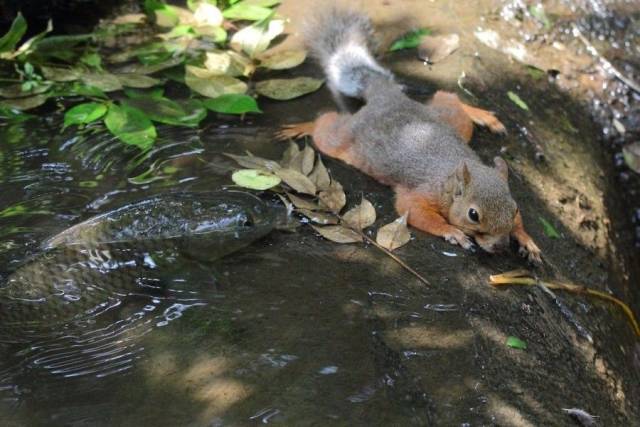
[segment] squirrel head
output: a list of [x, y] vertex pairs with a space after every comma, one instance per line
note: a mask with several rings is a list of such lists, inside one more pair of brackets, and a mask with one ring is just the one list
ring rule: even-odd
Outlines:
[[494, 157], [495, 168], [482, 165], [475, 165], [470, 169], [465, 161], [461, 161], [454, 172], [447, 181], [445, 191], [450, 197], [449, 222], [463, 230], [467, 234], [473, 237], [478, 245], [488, 252], [493, 252], [507, 246], [517, 211], [517, 206], [511, 195], [508, 185], [508, 167], [505, 161], [499, 157]]

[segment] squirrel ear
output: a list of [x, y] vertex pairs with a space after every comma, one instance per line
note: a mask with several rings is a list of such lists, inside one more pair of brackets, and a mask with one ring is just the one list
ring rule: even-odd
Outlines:
[[462, 195], [464, 192], [464, 188], [467, 187], [471, 180], [471, 176], [465, 161], [461, 161], [457, 167], [455, 172], [455, 176], [456, 188], [455, 195], [458, 196]]
[[496, 168], [505, 181], [509, 180], [508, 179], [508, 166], [506, 162], [500, 157], [496, 156], [495, 158], [494, 156], [494, 163]]

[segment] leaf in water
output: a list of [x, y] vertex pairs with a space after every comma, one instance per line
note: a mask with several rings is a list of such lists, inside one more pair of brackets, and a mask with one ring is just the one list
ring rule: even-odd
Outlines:
[[296, 154], [288, 163], [288, 168], [298, 171], [305, 175], [309, 175], [313, 169], [315, 157], [315, 152], [309, 145], [305, 145], [304, 149]]
[[260, 66], [266, 68], [274, 70], [279, 70], [293, 68], [303, 63], [306, 58], [307, 52], [301, 49], [289, 50], [282, 51], [261, 55], [258, 58], [260, 62]]
[[111, 133], [127, 144], [136, 146], [143, 150], [150, 148], [153, 144], [157, 136], [155, 127], [145, 113], [133, 107], [126, 105], [119, 106], [115, 104], [111, 104], [104, 120], [105, 124]]
[[70, 92], [74, 95], [78, 95], [92, 97], [108, 98], [106, 94], [100, 89], [94, 86], [82, 84], [81, 82], [74, 82]]
[[526, 342], [514, 336], [510, 336], [507, 338], [506, 345], [509, 347], [523, 350], [527, 349], [527, 346]]
[[317, 191], [315, 185], [306, 176], [299, 172], [295, 170], [286, 168], [280, 168], [274, 172], [288, 185], [296, 191], [304, 194], [315, 195]]
[[229, 114], [262, 113], [261, 112], [254, 98], [250, 96], [242, 94], [226, 94], [213, 99], [210, 99], [203, 101], [203, 105], [210, 110], [220, 113]]
[[155, 18], [155, 22], [157, 26], [168, 28], [173, 28], [178, 24], [180, 20], [175, 7], [163, 4], [161, 6], [154, 10]]
[[431, 33], [430, 29], [422, 28], [408, 32], [394, 41], [390, 47], [388, 51], [395, 51], [403, 49], [414, 48], [418, 46], [421, 42], [423, 37]]
[[125, 74], [117, 74], [115, 75], [121, 84], [123, 86], [135, 88], [149, 88], [160, 84], [162, 81], [158, 79], [144, 75], [140, 74], [135, 74], [127, 73]]
[[23, 111], [35, 108], [44, 104], [48, 98], [48, 95], [45, 94], [35, 95], [35, 96], [3, 100], [0, 106], [3, 106]]
[[101, 70], [102, 59], [100, 55], [96, 52], [87, 52], [80, 58], [80, 62], [81, 62], [86, 65], [97, 70]]
[[181, 118], [187, 114], [185, 110], [178, 103], [163, 97], [159, 98], [137, 98], [124, 101], [123, 104], [133, 107], [141, 111], [154, 121], [167, 124], [179, 124]]
[[194, 12], [194, 18], [197, 24], [203, 26], [210, 26], [217, 27], [221, 26], [223, 22], [223, 18], [222, 14], [218, 8], [214, 5], [206, 2], [200, 2]]
[[165, 61], [149, 65], [139, 64], [132, 64], [121, 68], [118, 70], [122, 73], [143, 74], [145, 75], [152, 74], [170, 68], [174, 67], [180, 64], [184, 61], [184, 58], [180, 56], [174, 56]]
[[13, 21], [9, 30], [5, 35], [0, 38], [0, 53], [12, 51], [24, 35], [27, 29], [27, 22], [19, 11], [17, 15]]
[[326, 190], [330, 189], [331, 180], [327, 170], [322, 161], [321, 157], [319, 155], [314, 169], [309, 176], [309, 177], [319, 190]]
[[148, 90], [143, 90], [132, 88], [125, 88], [124, 92], [128, 97], [133, 99], [138, 98], [143, 98], [147, 99], [150, 98], [154, 98], [158, 99], [163, 98], [164, 91], [164, 87], [155, 87]]
[[508, 98], [515, 104], [520, 108], [524, 110], [529, 111], [529, 108], [527, 104], [515, 93], [511, 91], [508, 91], [507, 94]]
[[234, 183], [242, 187], [255, 190], [266, 190], [276, 186], [282, 181], [279, 177], [270, 173], [255, 169], [244, 169], [236, 171], [232, 175], [232, 179]]
[[407, 226], [407, 215], [405, 214], [394, 221], [381, 227], [377, 233], [376, 242], [388, 250], [392, 251], [404, 245], [410, 241], [411, 235]]
[[316, 203], [307, 199], [300, 197], [288, 192], [285, 192], [288, 198], [295, 207], [299, 209], [310, 210], [319, 210], [320, 208]]
[[560, 238], [561, 236], [551, 223], [549, 222], [545, 219], [541, 217], [539, 217], [540, 222], [542, 223], [545, 235], [546, 235], [551, 238]]
[[272, 20], [267, 22], [253, 24], [242, 29], [234, 34], [230, 40], [230, 44], [233, 49], [237, 51], [243, 51], [253, 58], [266, 50], [273, 39], [283, 32], [284, 28], [284, 20]]
[[49, 33], [53, 30], [52, 21], [49, 19], [46, 29], [40, 33], [34, 36], [29, 39], [18, 48], [12, 55], [12, 57], [17, 57], [21, 55], [27, 56], [32, 52], [31, 48], [36, 46], [37, 43], [41, 40]]
[[289, 167], [292, 160], [294, 158], [300, 153], [300, 150], [298, 146], [295, 142], [291, 141], [289, 141], [289, 145], [288, 147], [283, 154], [280, 164], [284, 167]]
[[274, 12], [267, 7], [251, 4], [245, 1], [241, 1], [232, 6], [224, 11], [223, 14], [224, 18], [235, 20], [243, 20], [260, 21], [269, 17]]
[[227, 75], [235, 77], [238, 76], [250, 76], [255, 70], [255, 66], [250, 59], [242, 54], [230, 50], [228, 51], [217, 51], [206, 52], [206, 59], [204, 63], [205, 68], [212, 74], [208, 75]]
[[622, 151], [625, 162], [630, 169], [637, 173], [640, 173], [640, 142], [637, 142], [624, 146]]
[[245, 93], [247, 89], [247, 84], [231, 76], [218, 76], [200, 77], [198, 76], [199, 70], [206, 70], [191, 66], [186, 66], [185, 83], [194, 91], [204, 96], [212, 98], [216, 98], [222, 95], [232, 93]]
[[350, 229], [339, 225], [335, 225], [322, 227], [312, 226], [315, 230], [325, 238], [331, 241], [338, 243], [351, 243], [362, 242], [362, 237], [356, 232]]
[[90, 123], [100, 118], [106, 114], [107, 110], [107, 106], [102, 103], [90, 102], [77, 105], [65, 112], [63, 129], [71, 125], [86, 124]]
[[298, 212], [306, 217], [313, 222], [318, 224], [325, 225], [338, 224], [338, 219], [334, 215], [326, 213], [314, 211], [306, 209], [297, 209], [297, 213]]
[[226, 41], [227, 37], [227, 31], [223, 27], [203, 26], [197, 26], [193, 28], [193, 29], [197, 35], [206, 36], [212, 38], [214, 43], [219, 43], [221, 44]]
[[108, 73], [86, 73], [81, 76], [81, 81], [87, 85], [92, 86], [101, 90], [105, 92], [117, 91], [122, 89], [122, 85], [119, 79], [115, 75]]
[[78, 80], [82, 74], [80, 70], [73, 69], [69, 68], [53, 67], [45, 66], [40, 66], [41, 71], [43, 76], [48, 80], [58, 82], [66, 82], [71, 81]]
[[450, 55], [459, 48], [460, 38], [457, 34], [448, 34], [450, 35], [434, 36], [425, 36], [420, 44], [418, 48], [418, 54], [419, 58], [432, 64], [439, 62]]
[[7, 86], [0, 88], [0, 96], [7, 98], [19, 98], [26, 97], [43, 93], [49, 90], [52, 85], [50, 82], [45, 82], [33, 86], [30, 90], [25, 90], [21, 84], [15, 84]]
[[265, 159], [251, 155], [245, 156], [235, 155], [227, 153], [222, 153], [226, 156], [231, 158], [237, 162], [241, 166], [251, 169], [264, 169], [268, 171], [274, 171], [280, 169], [280, 165], [276, 162], [272, 160]]
[[348, 211], [343, 216], [343, 220], [345, 224], [352, 228], [361, 230], [370, 226], [376, 221], [376, 214], [375, 209], [369, 201], [363, 197], [361, 203]]
[[315, 91], [319, 89], [325, 81], [309, 77], [296, 77], [298, 78], [284, 79], [274, 79], [257, 82], [255, 86], [256, 91], [261, 95], [278, 100], [290, 100]]
[[346, 196], [340, 183], [334, 180], [333, 179], [328, 190], [322, 191], [318, 194], [320, 201], [320, 206], [329, 210], [335, 213], [339, 213], [346, 204]]

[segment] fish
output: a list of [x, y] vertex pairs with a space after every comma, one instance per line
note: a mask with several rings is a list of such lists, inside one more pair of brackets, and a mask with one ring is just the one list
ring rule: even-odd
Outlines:
[[131, 295], [162, 295], [168, 267], [177, 256], [184, 255], [200, 262], [214, 260], [238, 250], [263, 237], [273, 230], [276, 222], [276, 209], [252, 194], [238, 191], [219, 191], [215, 192], [188, 192], [161, 194], [133, 202], [111, 211], [95, 216], [73, 226], [46, 240], [42, 245], [42, 251], [29, 259], [12, 273], [0, 287], [0, 327], [15, 325], [23, 328], [38, 324], [48, 324], [95, 315]]

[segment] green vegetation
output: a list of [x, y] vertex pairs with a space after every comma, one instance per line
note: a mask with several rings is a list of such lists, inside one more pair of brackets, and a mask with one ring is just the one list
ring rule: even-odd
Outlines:
[[[197, 127], [209, 112], [238, 115], [262, 113], [255, 98], [259, 95], [278, 100], [289, 100], [317, 90], [322, 84], [321, 80], [306, 77], [253, 81], [254, 76], [262, 70], [283, 70], [298, 66], [307, 58], [304, 50], [266, 51], [284, 31], [284, 21], [273, 9], [280, 0], [188, 0], [184, 8], [167, 4], [159, 0], [145, 0], [144, 5], [145, 13], [124, 15], [100, 24], [91, 34], [69, 35], [50, 35], [52, 28], [50, 23], [45, 31], [21, 43], [27, 30], [27, 22], [19, 13], [8, 32], [0, 40], [0, 117], [10, 120], [23, 119], [28, 116], [25, 111], [39, 107], [53, 99], [65, 110], [63, 128], [102, 122], [106, 129], [124, 143], [146, 150], [152, 147], [157, 136], [156, 123], [178, 126]], [[185, 94], [183, 99], [170, 99], [163, 94], [169, 85], [174, 85]]]

